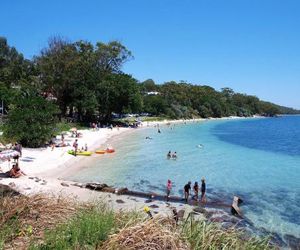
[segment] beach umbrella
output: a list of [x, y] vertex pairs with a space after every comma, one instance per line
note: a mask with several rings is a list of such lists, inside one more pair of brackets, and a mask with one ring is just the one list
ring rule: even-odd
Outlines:
[[14, 150], [6, 150], [1, 152], [0, 153], [0, 160], [4, 161], [7, 160], [8, 160], [17, 156], [20, 156], [20, 153], [18, 151]]

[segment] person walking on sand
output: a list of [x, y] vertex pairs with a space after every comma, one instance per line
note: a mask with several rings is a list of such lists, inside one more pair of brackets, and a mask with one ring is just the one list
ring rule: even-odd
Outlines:
[[205, 178], [203, 177], [202, 176], [201, 183], [202, 181], [201, 186], [201, 202], [204, 203], [206, 202], [206, 194], [205, 196], [206, 192], [206, 187]]
[[170, 193], [172, 188], [172, 184], [171, 180], [168, 179], [167, 184], [167, 203], [169, 201]]
[[194, 195], [195, 193], [194, 197], [197, 202], [198, 200], [199, 187], [198, 182], [195, 182], [194, 187], [193, 185]]
[[191, 186], [191, 181], [189, 181], [184, 187], [184, 191], [185, 199], [186, 203], [188, 203], [188, 199], [190, 194]]
[[74, 144], [73, 142], [74, 152], [74, 156], [78, 155], [77, 154], [78, 148], [78, 139], [75, 139]]

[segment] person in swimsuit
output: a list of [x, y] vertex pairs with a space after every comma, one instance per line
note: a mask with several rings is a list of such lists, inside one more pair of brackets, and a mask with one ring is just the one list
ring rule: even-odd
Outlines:
[[195, 181], [194, 187], [193, 185], [194, 194], [195, 194], [194, 198], [198, 201], [199, 186], [197, 181], [196, 183]]
[[167, 155], [168, 160], [170, 157], [171, 159], [171, 151], [169, 151]]
[[27, 175], [22, 171], [21, 170], [18, 165], [18, 163], [14, 164], [16, 165], [13, 165], [12, 169], [10, 170], [8, 174], [9, 174], [9, 177], [14, 178], [18, 178], [22, 176], [23, 175]]
[[201, 179], [202, 184], [201, 182], [201, 202], [205, 203], [206, 201], [206, 196], [205, 198], [206, 190], [206, 185], [204, 177]]
[[184, 192], [186, 204], [188, 201], [188, 199], [190, 194], [191, 186], [191, 182], [189, 181], [184, 187]]
[[167, 201], [169, 201], [170, 193], [172, 188], [172, 184], [171, 180], [168, 180], [167, 183]]

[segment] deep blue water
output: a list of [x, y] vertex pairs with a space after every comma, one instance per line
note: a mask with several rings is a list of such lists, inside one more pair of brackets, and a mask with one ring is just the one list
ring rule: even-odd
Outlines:
[[254, 120], [248, 120], [236, 122], [229, 122], [220, 124], [214, 127], [213, 132], [220, 140], [245, 147], [261, 150], [264, 150], [282, 154], [300, 156], [300, 116], [286, 116], [284, 117]]
[[[162, 133], [158, 134], [156, 128], [147, 128], [115, 139], [113, 145], [116, 149], [116, 153], [97, 156], [94, 163], [70, 178], [83, 182], [94, 181], [132, 189], [142, 191], [165, 192], [165, 185], [168, 178], [174, 182], [173, 194], [181, 195], [184, 184], [188, 181], [199, 181], [203, 175], [206, 179], [208, 192], [208, 198], [219, 198], [231, 201], [234, 194], [241, 196], [245, 202], [243, 210], [247, 218], [254, 223], [255, 228], [263, 228], [270, 232], [274, 232], [282, 236], [290, 234], [300, 238], [300, 116], [287, 116], [279, 118], [271, 118], [209, 121], [177, 124], [173, 127], [161, 126]], [[169, 150], [178, 152], [178, 160], [167, 160], [166, 155]], [[153, 140], [146, 140], [145, 136], [151, 136]], [[198, 144], [204, 145], [199, 149]]]

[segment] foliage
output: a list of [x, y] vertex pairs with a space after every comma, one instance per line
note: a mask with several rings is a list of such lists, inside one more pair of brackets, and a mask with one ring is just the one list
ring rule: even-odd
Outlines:
[[[20, 103], [16, 105], [14, 101], [20, 99], [18, 95], [20, 91], [34, 88], [37, 96], [42, 96], [51, 102], [43, 102], [49, 105], [50, 113], [54, 103], [59, 108], [58, 117], [62, 120], [69, 118], [74, 121], [85, 122], [103, 121], [108, 123], [112, 118], [112, 114], [139, 113], [148, 113], [152, 116], [177, 119], [204, 117], [243, 116], [251, 116], [256, 114], [268, 116], [285, 113], [292, 114], [299, 113], [300, 111], [262, 101], [257, 97], [234, 92], [231, 88], [224, 88], [219, 91], [204, 85], [195, 85], [182, 81], [178, 83], [174, 81], [167, 82], [163, 84], [156, 84], [151, 78], [140, 83], [130, 75], [123, 73], [122, 68], [125, 63], [133, 58], [132, 54], [124, 45], [117, 41], [112, 41], [107, 43], [99, 42], [95, 44], [81, 40], [73, 42], [59, 37], [54, 37], [49, 40], [48, 46], [42, 50], [40, 54], [32, 60], [26, 60], [14, 47], [10, 47], [5, 38], [0, 38], [0, 100], [4, 102], [6, 112], [10, 113], [10, 109], [16, 108]], [[36, 145], [42, 142], [29, 142], [29, 138], [25, 139], [18, 133], [17, 137], [23, 139], [27, 145], [32, 144]], [[35, 120], [30, 116], [36, 116], [30, 111], [26, 116], [26, 120]], [[35, 99], [35, 104], [31, 104], [31, 110], [37, 107], [38, 103], [43, 101]], [[48, 122], [48, 126], [55, 121], [50, 114]], [[39, 132], [45, 127], [37, 125]], [[17, 136], [13, 133], [6, 133], [10, 136]], [[42, 140], [47, 139], [50, 135], [46, 135]]]
[[200, 221], [194, 221], [193, 226], [188, 223], [181, 222], [176, 226], [173, 219], [165, 217], [156, 216], [150, 221], [144, 213], [134, 211], [130, 212], [114, 212], [104, 203], [100, 201], [81, 204], [69, 199], [61, 197], [52, 197], [41, 195], [35, 195], [28, 197], [16, 194], [11, 189], [3, 191], [3, 195], [0, 188], [0, 247], [7, 249], [17, 249], [21, 246], [25, 249], [30, 245], [29, 249], [121, 249], [117, 246], [133, 249], [147, 249], [147, 246], [151, 246], [155, 249], [168, 249], [166, 245], [173, 246], [173, 249], [272, 249], [267, 239], [249, 238], [240, 230], [234, 228], [226, 229], [221, 229], [219, 224]]
[[[165, 83], [161, 85], [156, 85], [152, 80], [148, 80], [140, 84], [141, 93], [144, 93], [143, 100], [144, 106], [142, 110], [156, 116], [163, 115], [175, 119], [181, 118], [208, 117], [241, 116], [263, 115], [268, 116], [273, 116], [282, 113], [299, 113], [299, 111], [284, 107], [279, 106], [268, 102], [264, 102], [258, 99], [257, 97], [244, 94], [236, 93], [231, 88], [223, 88], [220, 92], [208, 86], [195, 85], [182, 82], [177, 83], [173, 81]], [[156, 95], [148, 94], [150, 90], [158, 92]]]
[[17, 97], [11, 106], [8, 116], [7, 120], [4, 126], [4, 136], [20, 143], [25, 146], [32, 147], [38, 147], [49, 141], [54, 132], [57, 110], [56, 106], [52, 103], [46, 100], [42, 97], [38, 95], [35, 90], [31, 89], [27, 89], [25, 90], [21, 90]]
[[208, 223], [204, 221], [195, 221], [193, 227], [187, 225], [183, 226], [183, 234], [186, 239], [190, 244], [192, 249], [210, 250], [211, 249], [227, 249], [254, 250], [273, 249], [269, 244], [269, 239], [253, 238], [242, 239], [246, 236], [241, 232], [234, 228], [230, 228], [226, 230], [220, 228], [219, 224], [213, 223]]
[[58, 226], [54, 230], [46, 231], [45, 236], [44, 244], [32, 246], [31, 249], [94, 249], [98, 246], [105, 240], [111, 232], [115, 225], [115, 220], [114, 213], [106, 208], [102, 206], [95, 206], [89, 209], [84, 209], [80, 211], [70, 220], [66, 223]]
[[88, 127], [81, 123], [69, 122], [62, 121], [57, 123], [56, 122], [55, 130], [55, 134], [58, 135], [65, 131], [69, 131], [71, 128], [76, 127], [78, 129], [85, 129]]

